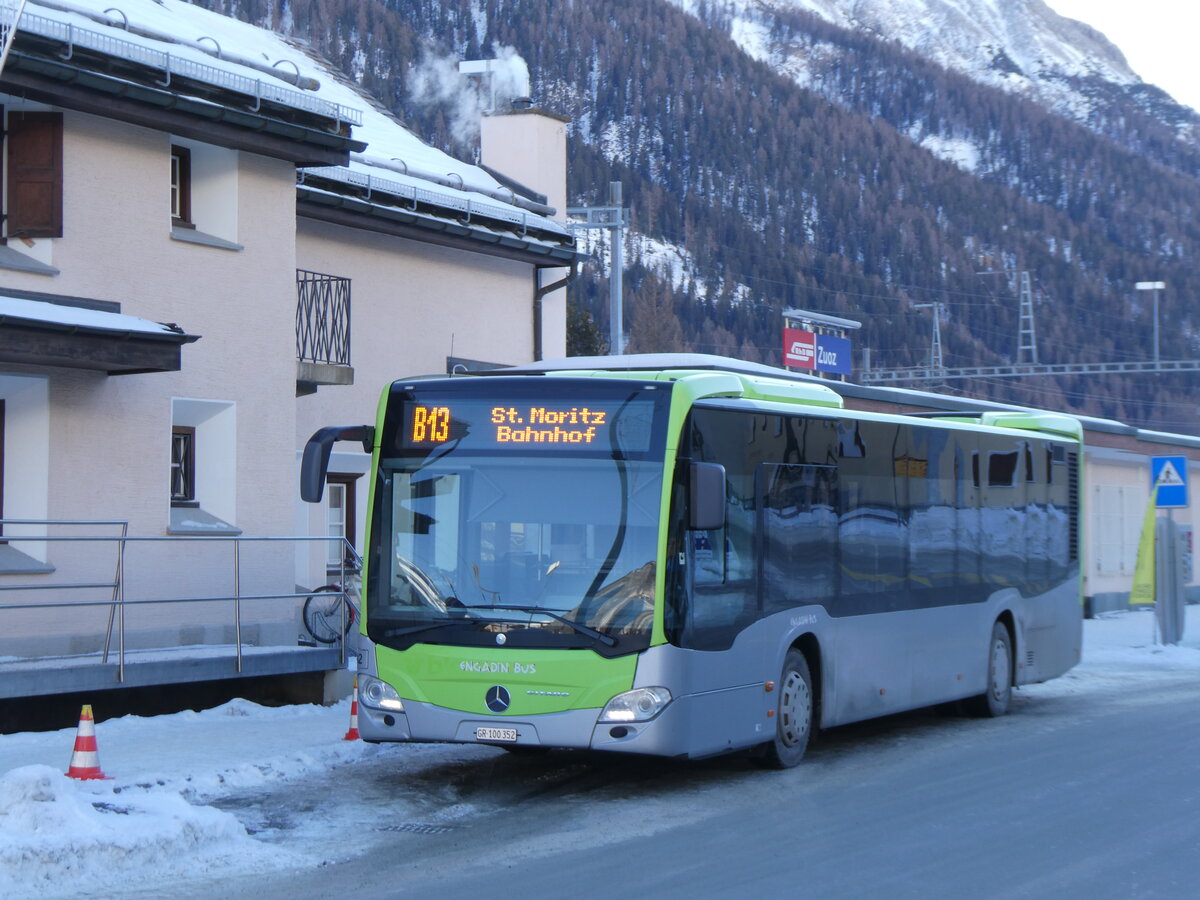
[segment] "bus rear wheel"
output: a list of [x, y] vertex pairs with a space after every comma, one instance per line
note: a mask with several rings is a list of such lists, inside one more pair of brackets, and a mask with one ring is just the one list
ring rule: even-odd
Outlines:
[[984, 717], [997, 717], [1005, 715], [1008, 711], [1011, 700], [1013, 680], [1013, 663], [1012, 640], [1007, 627], [1002, 621], [995, 621], [989, 645], [988, 658], [987, 689], [983, 694], [970, 698], [966, 702], [966, 710], [973, 715]]
[[805, 655], [794, 649], [786, 654], [778, 686], [778, 702], [775, 715], [776, 731], [774, 739], [766, 744], [761, 760], [769, 768], [784, 769], [797, 765], [804, 756], [813, 727], [814, 707], [811, 676]]

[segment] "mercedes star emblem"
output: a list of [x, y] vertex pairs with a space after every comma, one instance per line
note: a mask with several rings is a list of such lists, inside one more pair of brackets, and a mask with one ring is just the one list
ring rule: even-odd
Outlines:
[[506, 688], [497, 684], [488, 689], [485, 698], [486, 705], [492, 712], [501, 713], [507, 710], [510, 705], [510, 695]]

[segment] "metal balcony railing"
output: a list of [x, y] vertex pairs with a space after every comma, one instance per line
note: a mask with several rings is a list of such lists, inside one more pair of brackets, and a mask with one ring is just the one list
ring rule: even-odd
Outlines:
[[350, 329], [351, 321], [351, 279], [297, 269], [297, 301], [296, 324], [297, 358], [301, 362], [347, 366], [351, 363]]

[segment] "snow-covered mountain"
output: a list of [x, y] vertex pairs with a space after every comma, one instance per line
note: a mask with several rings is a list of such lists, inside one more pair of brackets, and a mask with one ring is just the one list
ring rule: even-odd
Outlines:
[[[723, 18], [733, 37], [748, 54], [777, 65], [804, 84], [813, 62], [820, 59], [823, 48], [787, 36], [772, 26], [780, 12], [809, 12], [832, 24], [897, 43], [946, 68], [965, 74], [978, 82], [1024, 96], [1072, 119], [1087, 122], [1113, 99], [1103, 87], [1115, 88], [1118, 95], [1147, 89], [1117, 47], [1107, 37], [1089, 25], [1057, 14], [1041, 0], [725, 0]], [[714, 3], [697, 0], [670, 0], [693, 15], [706, 8], [711, 22]]]
[[[941, 338], [948, 366], [997, 365], [1013, 359], [1018, 327], [1018, 274], [1029, 272], [1036, 306], [1039, 359], [1050, 362], [1145, 360], [1154, 324], [1134, 284], [1162, 280], [1176, 298], [1200, 296], [1200, 115], [1139, 79], [1116, 48], [1092, 28], [1056, 15], [1040, 0], [554, 0], [289, 0], [286, 5], [249, 0], [193, 0], [296, 32], [379, 97], [392, 99], [395, 113], [436, 146], [468, 159], [473, 148], [456, 144], [449, 108], [414, 101], [413, 76], [427, 56], [471, 59], [510, 46], [528, 63], [536, 103], [568, 116], [571, 204], [591, 206], [618, 180], [632, 213], [624, 285], [629, 333], [653, 338], [656, 350], [684, 349], [779, 363], [781, 310], [798, 307], [863, 321], [859, 342], [881, 368], [919, 365], [930, 348], [928, 302], [941, 302]], [[1109, 375], [1082, 382], [971, 384], [978, 396], [1081, 411], [1176, 431], [1196, 428], [1196, 377], [1184, 373], [1155, 376], [1154, 389]], [[1164, 360], [1200, 357], [1200, 316], [1192, 303], [1165, 306]], [[604, 242], [597, 239], [597, 262], [575, 281], [573, 305], [607, 324]]]

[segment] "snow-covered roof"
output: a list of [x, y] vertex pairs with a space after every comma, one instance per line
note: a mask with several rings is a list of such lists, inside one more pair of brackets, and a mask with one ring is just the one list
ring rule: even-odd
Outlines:
[[[385, 192], [396, 198], [418, 202], [432, 202], [470, 218], [472, 214], [485, 216], [525, 228], [535, 223], [541, 226], [547, 226], [547, 220], [528, 211], [496, 200], [472, 190], [441, 189], [426, 179], [391, 171], [352, 160], [347, 167], [312, 167], [301, 170], [302, 181], [310, 176], [330, 179], [362, 189], [367, 196], [376, 191]], [[566, 233], [566, 229], [558, 227], [559, 232]]]
[[[170, 73], [272, 100], [289, 106], [357, 124], [362, 118], [356, 109], [288, 85], [276, 77], [264, 72], [255, 72], [247, 66], [209, 53], [194, 44], [208, 40], [212, 49], [219, 54], [226, 52], [218, 39], [210, 34], [170, 41], [169, 22], [156, 22], [153, 28], [142, 26], [117, 7], [98, 4], [96, 10], [89, 9], [86, 0], [76, 3], [45, 0], [43, 4], [29, 4], [18, 23], [20, 32], [66, 41], [74, 48], [86, 48], [134, 62], [156, 67]], [[161, 14], [162, 8], [152, 4]]]
[[114, 335], [135, 334], [146, 336], [158, 335], [176, 340], [186, 336], [178, 326], [159, 323], [133, 316], [111, 312], [9, 296], [0, 295], [0, 323], [12, 324], [48, 325], [93, 332], [106, 332]]
[[[570, 230], [525, 205], [506, 187], [480, 167], [455, 158], [423, 142], [295, 40], [179, 0], [29, 0], [19, 29], [60, 40], [72, 40], [79, 46], [222, 88], [268, 99], [274, 103], [350, 124], [352, 137], [367, 144], [367, 153], [344, 166], [338, 179], [352, 186], [369, 178], [387, 192], [384, 184], [405, 186], [397, 195], [405, 200], [405, 191], [419, 188], [425, 201], [445, 208], [458, 217], [468, 204], [474, 211], [523, 231], [529, 227], [570, 240]], [[385, 164], [372, 165], [372, 158]]]

